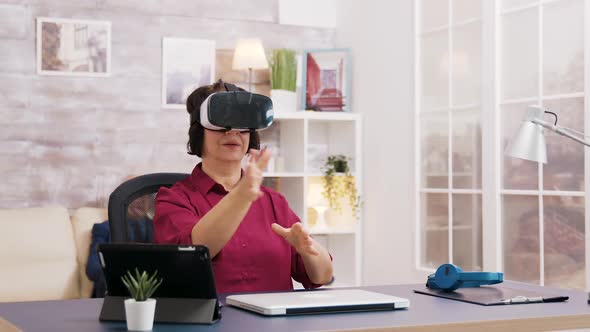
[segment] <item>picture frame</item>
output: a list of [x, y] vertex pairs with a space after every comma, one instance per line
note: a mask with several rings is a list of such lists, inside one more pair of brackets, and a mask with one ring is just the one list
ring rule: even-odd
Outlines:
[[210, 40], [168, 37], [164, 37], [162, 43], [162, 108], [174, 108], [181, 109], [186, 108], [186, 98], [199, 86], [212, 84], [215, 79], [216, 51], [216, 45], [214, 40]]
[[321, 112], [350, 112], [350, 49], [346, 48], [337, 48], [335, 49], [320, 49], [304, 50], [303, 54], [302, 79], [303, 88], [302, 91], [302, 106], [304, 110], [311, 110]]
[[84, 20], [60, 18], [38, 17], [36, 21], [36, 49], [37, 75], [70, 76], [110, 77], [111, 72], [111, 22], [107, 21]]

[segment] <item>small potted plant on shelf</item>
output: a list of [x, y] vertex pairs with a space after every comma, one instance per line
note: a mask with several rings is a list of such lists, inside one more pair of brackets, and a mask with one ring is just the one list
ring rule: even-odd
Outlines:
[[342, 197], [347, 197], [354, 217], [358, 219], [358, 213], [362, 202], [357, 190], [355, 179], [355, 177], [351, 174], [347, 156], [341, 155], [329, 155], [325, 164], [322, 168], [323, 172], [322, 183], [323, 181], [324, 190], [323, 194], [327, 201], [328, 201], [329, 207], [340, 213], [342, 212], [342, 207], [340, 201]]
[[136, 267], [134, 276], [129, 270], [121, 279], [133, 298], [124, 300], [127, 328], [129, 331], [150, 331], [153, 327], [156, 299], [150, 298], [161, 284], [163, 279], [157, 279], [157, 270], [151, 276], [144, 270], [141, 274]]
[[273, 102], [273, 108], [275, 113], [282, 112], [291, 112], [296, 111], [297, 104], [296, 91], [297, 61], [295, 51], [287, 49], [274, 49], [271, 58], [271, 98]]

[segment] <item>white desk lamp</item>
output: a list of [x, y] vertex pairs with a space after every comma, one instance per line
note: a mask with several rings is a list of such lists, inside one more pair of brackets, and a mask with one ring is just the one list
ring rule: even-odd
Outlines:
[[[543, 132], [544, 128], [573, 140], [590, 148], [590, 142], [585, 141], [584, 134], [574, 130], [557, 125], [557, 115], [551, 111], [543, 109], [539, 106], [529, 106], [528, 111], [519, 130], [506, 149], [505, 153], [512, 157], [529, 160], [541, 163], [547, 163], [547, 156], [545, 138]], [[556, 118], [553, 124], [543, 120], [544, 114], [551, 114]]]
[[[547, 129], [566, 137], [586, 146], [590, 147], [590, 143], [585, 140], [585, 135], [577, 131], [557, 125], [557, 114], [548, 110], [543, 109], [539, 106], [529, 106], [528, 111], [519, 130], [506, 149], [505, 153], [512, 157], [534, 161], [540, 163], [547, 163], [547, 156], [545, 138], [543, 133], [543, 129]], [[554, 116], [555, 120], [553, 124], [547, 122], [542, 119], [545, 114], [550, 114]], [[590, 303], [590, 292], [589, 294], [588, 303]]]
[[232, 68], [237, 70], [248, 69], [248, 90], [252, 91], [251, 83], [252, 77], [252, 69], [265, 69], [269, 68], [267, 60], [261, 40], [257, 38], [248, 38], [246, 39], [239, 39], [236, 46], [233, 58]]

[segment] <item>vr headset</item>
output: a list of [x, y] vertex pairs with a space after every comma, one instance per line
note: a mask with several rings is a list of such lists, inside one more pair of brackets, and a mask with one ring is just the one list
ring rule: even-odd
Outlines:
[[274, 118], [274, 114], [272, 102], [269, 97], [262, 95], [244, 91], [239, 91], [237, 87], [233, 84], [223, 83], [227, 92], [220, 92], [209, 95], [201, 104], [200, 110], [193, 111], [190, 115], [190, 119], [191, 127], [194, 123], [198, 122], [206, 129], [221, 131], [237, 130], [242, 131], [253, 131], [267, 129], [272, 123]]
[[459, 288], [478, 287], [484, 285], [488, 285], [497, 284], [503, 282], [503, 273], [499, 272], [463, 272], [462, 269], [455, 265], [446, 263], [440, 266], [437, 270], [435, 274], [429, 276], [427, 280], [426, 287], [445, 291], [453, 291]]

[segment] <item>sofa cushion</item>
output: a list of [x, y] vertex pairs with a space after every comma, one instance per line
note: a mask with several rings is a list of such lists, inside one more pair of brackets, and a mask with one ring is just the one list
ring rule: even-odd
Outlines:
[[103, 209], [87, 207], [83, 207], [75, 211], [71, 219], [77, 251], [77, 258], [81, 285], [80, 294], [82, 298], [86, 298], [91, 297], [92, 293], [93, 285], [86, 275], [86, 268], [91, 240], [91, 233], [92, 227], [95, 223], [99, 223], [107, 219], [107, 211]]
[[8, 209], [0, 209], [0, 266], [2, 266], [2, 281], [0, 285], [0, 302], [14, 301], [67, 299], [80, 298], [80, 288], [78, 266], [76, 258], [76, 248], [68, 211], [62, 207], [48, 207], [44, 208]]

